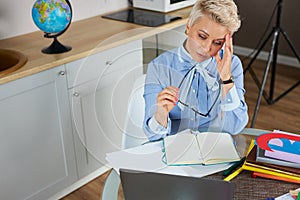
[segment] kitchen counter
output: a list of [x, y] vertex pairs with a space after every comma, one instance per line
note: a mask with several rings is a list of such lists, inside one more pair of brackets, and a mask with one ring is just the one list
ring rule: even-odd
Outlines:
[[107, 19], [98, 16], [78, 21], [72, 23], [67, 31], [57, 39], [63, 44], [72, 47], [72, 50], [68, 52], [60, 54], [45, 54], [41, 52], [41, 49], [50, 45], [54, 39], [51, 38], [44, 38], [42, 30], [31, 33], [11, 38], [0, 40], [0, 48], [11, 49], [19, 51], [26, 55], [28, 59], [27, 63], [18, 70], [0, 78], [0, 84], [15, 80], [27, 76], [68, 63], [78, 59], [86, 57], [89, 55], [103, 51], [132, 41], [145, 38], [185, 24], [190, 12], [191, 7], [181, 9], [167, 14], [172, 15], [179, 16], [183, 18], [158, 27], [147, 27], [130, 23]]

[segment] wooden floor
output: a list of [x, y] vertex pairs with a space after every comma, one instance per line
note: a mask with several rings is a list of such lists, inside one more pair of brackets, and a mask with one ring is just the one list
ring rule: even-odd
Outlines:
[[[300, 85], [281, 99], [272, 105], [269, 105], [263, 97], [261, 102], [255, 125], [255, 128], [259, 128], [269, 130], [277, 129], [300, 134]], [[101, 196], [101, 192], [107, 175], [107, 173], [99, 177], [65, 197], [61, 200], [99, 200]], [[279, 95], [298, 81], [300, 80], [300, 69], [292, 67], [277, 65], [275, 86], [274, 99]], [[247, 127], [250, 127], [259, 90], [248, 71], [245, 76], [246, 101], [249, 108], [249, 122]], [[255, 61], [251, 68], [257, 73], [257, 77], [261, 78], [266, 65], [265, 62], [259, 61]], [[269, 93], [270, 77], [271, 75], [269, 74], [265, 92]], [[248, 61], [244, 61], [244, 66], [247, 66]], [[121, 195], [120, 199], [123, 199]]]

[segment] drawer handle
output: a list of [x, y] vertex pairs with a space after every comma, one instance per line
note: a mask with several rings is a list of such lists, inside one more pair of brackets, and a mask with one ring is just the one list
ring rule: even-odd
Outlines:
[[112, 61], [106, 61], [106, 65], [112, 65]]
[[73, 95], [75, 97], [79, 97], [79, 93], [78, 92], [74, 92]]
[[61, 71], [60, 70], [59, 75], [64, 76], [65, 75], [65, 71]]

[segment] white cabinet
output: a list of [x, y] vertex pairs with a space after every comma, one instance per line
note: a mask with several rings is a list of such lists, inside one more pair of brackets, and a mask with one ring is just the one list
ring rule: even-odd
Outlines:
[[72, 112], [73, 124], [75, 143], [77, 165], [80, 178], [107, 164], [105, 157], [106, 153], [113, 151], [120, 150], [128, 106], [128, 101], [132, 88], [134, 82], [142, 73], [143, 68], [142, 63], [142, 42], [138, 40], [108, 50], [68, 64], [66, 65], [67, 69], [69, 89], [70, 101]]
[[67, 90], [67, 84], [64, 67], [62, 66], [1, 85], [0, 86], [0, 158], [1, 162], [0, 167], [0, 199], [15, 200], [32, 199], [46, 199], [68, 186], [77, 180], [75, 157], [70, 116], [70, 109]]

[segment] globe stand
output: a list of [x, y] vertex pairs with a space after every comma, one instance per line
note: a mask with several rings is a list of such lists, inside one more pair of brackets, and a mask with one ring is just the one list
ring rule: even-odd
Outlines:
[[69, 46], [66, 46], [62, 44], [58, 41], [57, 37], [54, 37], [54, 39], [51, 45], [50, 46], [43, 49], [42, 50], [43, 53], [48, 54], [54, 54], [67, 52], [71, 50], [73, 48]]

